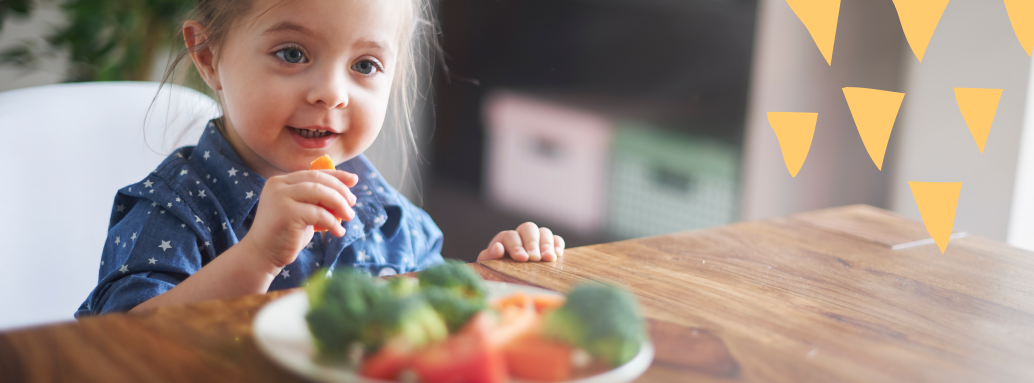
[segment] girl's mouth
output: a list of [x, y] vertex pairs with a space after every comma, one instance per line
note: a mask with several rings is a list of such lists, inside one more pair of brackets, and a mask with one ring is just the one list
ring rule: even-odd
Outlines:
[[292, 135], [298, 144], [305, 148], [312, 149], [317, 149], [326, 147], [337, 138], [340, 134], [329, 130], [319, 129], [307, 129], [288, 127], [292, 133]]

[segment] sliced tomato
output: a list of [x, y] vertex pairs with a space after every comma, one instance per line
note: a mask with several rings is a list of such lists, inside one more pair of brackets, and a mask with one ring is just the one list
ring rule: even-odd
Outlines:
[[548, 382], [561, 381], [570, 379], [572, 371], [572, 347], [564, 343], [549, 340], [542, 337], [538, 332], [524, 335], [510, 343], [504, 349], [504, 355], [510, 375], [515, 378], [524, 380]]
[[[328, 155], [324, 155], [314, 160], [310, 165], [310, 170], [334, 170], [335, 166], [333, 161]], [[318, 225], [314, 225], [314, 231], [319, 232], [325, 232], [329, 230]], [[343, 219], [338, 218], [339, 223]]]
[[395, 380], [401, 371], [408, 368], [414, 356], [414, 350], [412, 346], [402, 338], [388, 342], [375, 353], [365, 358], [360, 369], [360, 375], [374, 379], [389, 380]]
[[461, 331], [442, 342], [430, 346], [418, 352], [412, 362], [413, 369], [423, 383], [496, 383], [508, 381], [508, 375], [501, 349], [491, 343], [489, 333], [493, 327], [493, 320], [488, 313], [482, 313], [475, 316]]

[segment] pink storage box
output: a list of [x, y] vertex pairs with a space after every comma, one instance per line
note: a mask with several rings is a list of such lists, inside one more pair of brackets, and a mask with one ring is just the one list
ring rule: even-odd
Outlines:
[[557, 229], [573, 230], [584, 235], [596, 235], [605, 221], [607, 201], [607, 181], [611, 143], [611, 125], [608, 119], [598, 115], [527, 96], [505, 91], [494, 91], [485, 98], [483, 109], [486, 129], [484, 180], [489, 200], [502, 207], [519, 213], [546, 225], [558, 225]]

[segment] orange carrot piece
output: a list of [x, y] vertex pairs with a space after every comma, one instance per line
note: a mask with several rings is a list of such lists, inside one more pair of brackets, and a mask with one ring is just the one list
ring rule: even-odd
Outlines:
[[[328, 155], [324, 155], [314, 160], [310, 165], [310, 170], [334, 170], [335, 166], [333, 161]], [[314, 225], [314, 231], [319, 232], [325, 232], [329, 230], [322, 227], [318, 225]], [[338, 218], [339, 223], [343, 219]]]
[[492, 303], [492, 307], [498, 311], [503, 311], [505, 308], [513, 306], [523, 308], [528, 303], [530, 298], [529, 294], [522, 292], [518, 292], [499, 299]]
[[328, 155], [324, 155], [314, 160], [310, 165], [310, 170], [334, 170], [335, 166], [333, 161]]
[[555, 309], [563, 306], [566, 301], [566, 297], [558, 295], [536, 295], [531, 298], [536, 312], [541, 314], [545, 311]]

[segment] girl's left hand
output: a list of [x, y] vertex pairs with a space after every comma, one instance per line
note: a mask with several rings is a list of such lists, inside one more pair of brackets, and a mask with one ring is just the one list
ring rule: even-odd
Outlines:
[[497, 259], [509, 254], [511, 258], [518, 262], [533, 261], [542, 261], [551, 262], [557, 260], [564, 253], [565, 243], [562, 237], [553, 234], [550, 229], [544, 227], [540, 228], [534, 222], [525, 222], [515, 230], [509, 230], [501, 232], [492, 239], [487, 248], [479, 254], [478, 261]]

